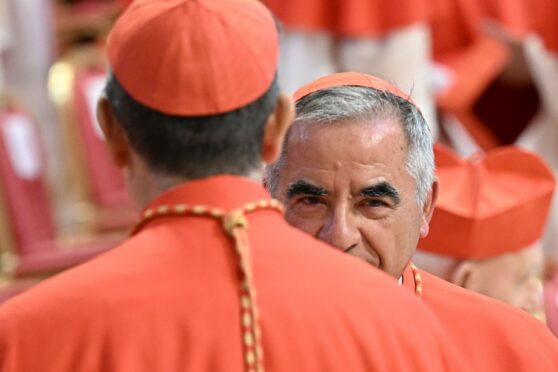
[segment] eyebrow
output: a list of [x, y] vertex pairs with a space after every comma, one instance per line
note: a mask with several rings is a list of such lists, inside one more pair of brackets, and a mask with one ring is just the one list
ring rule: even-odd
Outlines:
[[391, 199], [395, 205], [400, 204], [401, 200], [400, 194], [395, 187], [390, 184], [386, 182], [380, 182], [378, 184], [361, 189], [359, 193], [360, 196], [373, 197], [386, 197]]
[[295, 196], [300, 195], [322, 196], [328, 194], [327, 190], [324, 188], [303, 180], [298, 180], [298, 181], [291, 183], [288, 187], [286, 194], [289, 199]]

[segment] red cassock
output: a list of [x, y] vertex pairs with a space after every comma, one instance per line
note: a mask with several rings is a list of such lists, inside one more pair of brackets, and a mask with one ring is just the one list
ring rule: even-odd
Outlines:
[[533, 27], [536, 33], [540, 35], [544, 42], [547, 49], [554, 53], [558, 53], [558, 22], [556, 22], [556, 16], [558, 13], [558, 0], [537, 0], [528, 3], [527, 7], [532, 7]]
[[466, 363], [477, 371], [523, 371], [527, 372], [556, 371], [558, 364], [558, 340], [550, 332], [544, 324], [530, 315], [508, 305], [454, 285], [411, 265], [405, 271], [403, 277], [403, 285], [414, 292], [419, 293], [422, 300], [438, 317], [448, 335], [447, 342], [460, 350], [466, 357]]
[[[450, 358], [441, 328], [430, 311], [408, 292], [401, 290], [391, 278], [355, 258], [337, 251], [290, 227], [276, 210], [256, 209], [257, 203], [249, 207], [247, 203], [263, 199], [263, 205], [271, 205], [265, 190], [255, 181], [233, 176], [219, 176], [180, 185], [159, 196], [143, 213], [146, 220], [137, 233], [119, 247], [81, 266], [66, 272], [9, 301], [0, 308], [0, 370], [4, 372], [129, 371], [244, 371], [243, 345], [251, 345], [244, 337], [240, 314], [247, 305], [240, 297], [239, 267], [232, 241], [225, 233], [215, 208], [228, 211], [245, 206], [247, 222], [239, 219], [245, 227], [249, 241], [265, 368], [269, 371], [437, 371], [460, 369], [461, 364]], [[210, 215], [171, 215], [169, 211], [184, 211], [188, 209], [199, 214], [206, 210]], [[539, 354], [533, 349], [533, 362]]]
[[434, 0], [430, 9], [430, 15], [433, 37], [434, 60], [449, 68], [453, 75], [449, 87], [440, 93], [437, 99], [441, 110], [457, 117], [478, 144], [484, 150], [489, 150], [498, 146], [514, 143], [537, 113], [539, 108], [539, 95], [535, 86], [531, 83], [528, 71], [524, 71], [523, 51], [520, 44], [529, 33], [536, 32], [542, 36], [548, 48], [556, 41], [558, 28], [554, 19], [557, 9], [554, 0], [530, 1], [526, 0]]
[[509, 52], [501, 42], [481, 32], [482, 10], [475, 0], [432, 0], [430, 8], [430, 23], [432, 31], [433, 47], [433, 57], [436, 62], [448, 68], [452, 74], [449, 85], [438, 94], [437, 102], [442, 111], [456, 116], [482, 148], [488, 149], [497, 145], [499, 141], [475, 112], [475, 106], [480, 98], [502, 71], [510, 58]]
[[264, 2], [276, 15], [286, 27], [310, 31], [326, 31], [343, 37], [367, 37], [380, 36], [392, 30], [404, 27], [425, 20], [427, 15], [427, 0], [402, 0], [394, 1], [372, 0], [266, 0]]
[[552, 0], [477, 0], [483, 11], [483, 14], [499, 23], [515, 36], [523, 37], [533, 32], [539, 35], [542, 39], [547, 49], [554, 52], [558, 52], [558, 24], [555, 17], [558, 13], [558, 1]]

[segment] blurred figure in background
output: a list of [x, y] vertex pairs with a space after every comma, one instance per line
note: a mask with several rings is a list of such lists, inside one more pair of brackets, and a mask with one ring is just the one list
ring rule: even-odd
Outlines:
[[[488, 151], [498, 146], [516, 144], [540, 155], [558, 177], [558, 114], [554, 102], [558, 84], [557, 27], [558, 1], [554, 0], [487, 0], [432, 1], [431, 10], [431, 24], [433, 36], [434, 53], [439, 79], [437, 102], [441, 114], [440, 121], [444, 140], [462, 156], [467, 156], [477, 151]], [[548, 223], [542, 241], [545, 257], [551, 269], [558, 266], [558, 196], [555, 195]]]
[[545, 227], [555, 185], [553, 174], [541, 158], [530, 152], [514, 147], [504, 147], [493, 150], [485, 155], [476, 154], [467, 160], [463, 160], [448, 148], [436, 145], [435, 153], [439, 193], [428, 235], [419, 241], [419, 249], [413, 258], [418, 267], [460, 286], [506, 302], [540, 317], [544, 317], [542, 297], [542, 279], [544, 263], [540, 240]]
[[317, 0], [304, 1], [290, 0], [265, 0], [284, 26], [279, 78], [288, 91], [293, 91], [300, 86], [326, 74], [342, 71], [356, 71], [375, 75], [393, 82], [410, 95], [420, 108], [430, 125], [435, 137], [437, 132], [434, 98], [429, 79], [431, 59], [431, 39], [428, 24], [428, 0], [404, 0], [395, 2], [382, 0], [337, 0], [333, 1]]

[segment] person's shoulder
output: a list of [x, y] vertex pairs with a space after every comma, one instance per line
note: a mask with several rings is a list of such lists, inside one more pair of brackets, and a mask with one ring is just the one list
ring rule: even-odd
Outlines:
[[[356, 280], [376, 280], [378, 284], [377, 289], [383, 287], [384, 283], [391, 289], [397, 283], [394, 279], [366, 262], [351, 255], [344, 253], [332, 246], [321, 241], [310, 235], [283, 222], [279, 222], [263, 235], [254, 238], [253, 243], [255, 252], [263, 251], [268, 261], [272, 261], [273, 265], [288, 265], [290, 273], [304, 275], [310, 280], [316, 279], [323, 287], [323, 283], [336, 282], [335, 288], [349, 282], [353, 288]], [[373, 292], [376, 289], [368, 289]]]
[[118, 285], [118, 268], [123, 268], [132, 258], [129, 253], [135, 244], [129, 241], [124, 241], [119, 245], [104, 253], [86, 262], [46, 279], [24, 292], [8, 300], [0, 306], [0, 313], [3, 318], [28, 320], [48, 317], [49, 312], [66, 313], [78, 317], [91, 312], [82, 312], [83, 309], [100, 308], [104, 302], [104, 295], [108, 293]]
[[[261, 283], [264, 287], [271, 283], [276, 283], [273, 288], [284, 287], [299, 294], [301, 298], [310, 298], [314, 301], [342, 308], [351, 307], [353, 315], [373, 312], [384, 313], [389, 317], [399, 314], [404, 317], [410, 314], [423, 312], [426, 308], [409, 293], [401, 288], [394, 278], [363, 260], [341, 251], [319, 240], [308, 234], [286, 224], [279, 223], [267, 234], [253, 240], [255, 261], [258, 277], [268, 279], [268, 284], [263, 279]], [[379, 302], [383, 306], [376, 306]], [[332, 297], [337, 300], [332, 302]]]
[[421, 271], [424, 283], [424, 295], [427, 300], [437, 298], [432, 302], [444, 303], [444, 311], [450, 311], [457, 315], [464, 314], [463, 318], [470, 322], [479, 324], [501, 334], [513, 335], [515, 340], [523, 342], [527, 339], [538, 340], [551, 346], [554, 352], [558, 357], [558, 340], [550, 332], [544, 324], [529, 314], [506, 303], [472, 291], [465, 289], [426, 272]]

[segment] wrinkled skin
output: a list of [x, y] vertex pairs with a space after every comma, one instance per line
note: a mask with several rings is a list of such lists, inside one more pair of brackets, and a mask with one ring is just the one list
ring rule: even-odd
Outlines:
[[399, 123], [389, 120], [378, 119], [371, 122], [338, 123], [330, 125], [299, 124], [293, 128], [288, 140], [286, 162], [280, 173], [275, 196], [285, 204], [287, 221], [292, 225], [343, 251], [363, 259], [396, 278], [400, 277], [416, 248], [419, 237], [428, 233], [428, 225], [432, 211], [432, 192], [422, 209], [416, 201], [415, 181], [405, 167], [408, 144], [403, 129]]
[[542, 284], [540, 278], [542, 273], [543, 261], [542, 252], [538, 243], [517, 252], [515, 252], [483, 260], [470, 262], [471, 267], [468, 268], [462, 280], [462, 285], [467, 288], [508, 303], [531, 313], [536, 314], [543, 312], [542, 297]]

